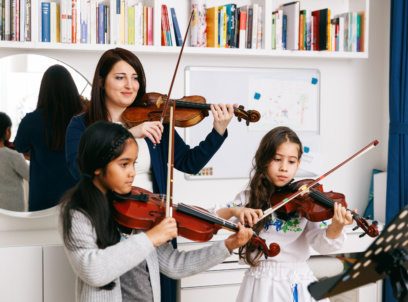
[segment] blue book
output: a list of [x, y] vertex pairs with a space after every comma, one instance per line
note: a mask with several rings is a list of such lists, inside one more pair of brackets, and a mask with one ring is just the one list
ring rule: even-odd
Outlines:
[[178, 23], [176, 15], [175, 10], [174, 8], [170, 8], [171, 12], [171, 16], [173, 21], [173, 25], [175, 34], [176, 45], [178, 46], [182, 46], [183, 42]]
[[287, 16], [285, 15], [283, 16], [282, 31], [282, 39], [283, 49], [285, 50], [287, 49], [286, 46], [287, 28]]
[[87, 38], [88, 26], [86, 20], [86, 18], [82, 17], [84, 16], [82, 15], [87, 13], [83, 11], [83, 7], [81, 7], [81, 13], [80, 11], [81, 17], [81, 23], [80, 21], [81, 29], [81, 43], [87, 43]]
[[104, 5], [105, 4], [99, 3], [98, 14], [98, 40], [99, 44], [104, 44]]
[[226, 15], [227, 19], [226, 24], [227, 28], [226, 29], [226, 43], [228, 46], [226, 47], [230, 47], [231, 43], [231, 29], [232, 11], [232, 5], [234, 4], [227, 4], [223, 6], [226, 7]]
[[50, 42], [50, 3], [48, 2], [42, 2], [41, 5], [41, 10], [42, 14], [41, 18], [42, 22], [42, 42]]

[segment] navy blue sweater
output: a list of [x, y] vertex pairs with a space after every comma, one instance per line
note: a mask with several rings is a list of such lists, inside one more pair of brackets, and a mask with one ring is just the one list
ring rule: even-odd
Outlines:
[[[21, 153], [25, 153], [30, 152], [30, 169], [29, 192], [29, 211], [36, 211], [46, 209], [57, 205], [62, 195], [76, 184], [76, 180], [72, 176], [67, 167], [65, 157], [65, 151], [52, 151], [47, 148], [45, 140], [45, 121], [42, 108], [27, 114], [20, 123], [14, 143], [17, 151]], [[49, 139], [51, 139], [51, 133], [52, 125], [50, 120], [48, 127], [49, 131]]]

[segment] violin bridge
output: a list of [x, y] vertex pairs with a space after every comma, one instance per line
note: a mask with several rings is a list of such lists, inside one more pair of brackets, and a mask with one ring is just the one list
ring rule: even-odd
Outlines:
[[156, 104], [157, 108], [161, 108], [160, 107], [163, 103], [163, 99], [161, 95], [156, 101]]

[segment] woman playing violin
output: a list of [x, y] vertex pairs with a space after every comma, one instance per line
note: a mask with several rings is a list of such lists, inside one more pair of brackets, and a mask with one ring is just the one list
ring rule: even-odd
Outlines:
[[[86, 111], [82, 114], [73, 118], [67, 130], [66, 141], [67, 150], [66, 157], [69, 169], [78, 181], [82, 177], [77, 168], [77, 153], [80, 137], [87, 127], [97, 121], [107, 121], [124, 124], [123, 112], [146, 93], [146, 79], [142, 64], [132, 52], [121, 48], [115, 48], [105, 52], [100, 59], [96, 68], [92, 85], [91, 99]], [[169, 137], [169, 126], [156, 121], [139, 124], [129, 129], [139, 145], [139, 156], [136, 165], [136, 175], [134, 183], [139, 187], [155, 193], [166, 193], [166, 184]], [[185, 144], [182, 138], [175, 131], [174, 160], [174, 167], [180, 171], [191, 174], [197, 174], [218, 150], [228, 136], [227, 127], [234, 114], [232, 105], [212, 105], [211, 110], [214, 117], [214, 127], [203, 141], [193, 149]], [[176, 281], [169, 285], [169, 280], [163, 277], [162, 284], [162, 301], [176, 301]]]
[[276, 257], [266, 259], [261, 258], [262, 253], [249, 243], [240, 249], [240, 262], [245, 262], [251, 266], [244, 277], [237, 300], [241, 302], [254, 301], [258, 302], [269, 301], [315, 301], [308, 292], [307, 287], [310, 283], [316, 280], [306, 262], [310, 255], [309, 246], [322, 254], [334, 252], [341, 248], [346, 237], [343, 227], [352, 223], [352, 217], [351, 212], [334, 202], [334, 215], [332, 219], [332, 223], [328, 226], [326, 222], [312, 222], [300, 216], [299, 211], [287, 214], [274, 212], [267, 218], [258, 221], [262, 216], [263, 211], [271, 207], [270, 198], [273, 194], [290, 183], [299, 167], [302, 151], [302, 145], [296, 133], [287, 127], [276, 127], [264, 136], [256, 153], [248, 189], [238, 194], [233, 203], [227, 206], [216, 206], [213, 210], [219, 216], [225, 219], [229, 219], [234, 216], [242, 222], [246, 221], [265, 240], [267, 245], [271, 242], [279, 243], [281, 251]]

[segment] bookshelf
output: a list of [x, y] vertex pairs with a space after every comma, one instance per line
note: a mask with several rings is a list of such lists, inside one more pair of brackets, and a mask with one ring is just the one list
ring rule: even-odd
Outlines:
[[[331, 16], [350, 11], [365, 11], [365, 52], [306, 51], [276, 50], [271, 50], [271, 26], [272, 12], [276, 10], [281, 4], [292, 2], [289, 0], [275, 0], [271, 1], [267, 0], [239, 0], [235, 1], [221, 0], [206, 0], [207, 8], [221, 5], [229, 3], [236, 3], [238, 7], [244, 5], [255, 3], [263, 7], [263, 26], [262, 49], [215, 48], [208, 48], [190, 47], [190, 38], [187, 38], [187, 44], [183, 52], [189, 55], [210, 56], [214, 55], [221, 56], [277, 57], [322, 58], [357, 59], [368, 58], [369, 14], [369, 6], [370, 0], [334, 0], [330, 1], [318, 0], [304, 0], [300, 1], [300, 9], [316, 10], [328, 7], [331, 11]], [[54, 43], [40, 42], [40, 29], [39, 25], [41, 21], [41, 0], [32, 0], [32, 42], [8, 41], [0, 41], [0, 48], [31, 50], [75, 51], [100, 52], [117, 46], [126, 48], [137, 53], [146, 53], [155, 55], [168, 54], [179, 54], [180, 47], [161, 46], [161, 5], [165, 4], [169, 7], [174, 7], [176, 11], [182, 35], [184, 35], [190, 15], [190, 1], [166, 0], [146, 0], [142, 1], [143, 5], [153, 7], [153, 13], [154, 17], [153, 24], [153, 46], [148, 46], [113, 44], [90, 44]], [[110, 0], [104, 0], [104, 3], [109, 5]], [[63, 0], [56, 0], [57, 3]]]

